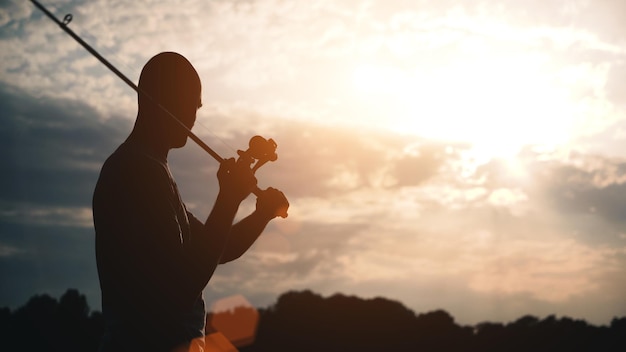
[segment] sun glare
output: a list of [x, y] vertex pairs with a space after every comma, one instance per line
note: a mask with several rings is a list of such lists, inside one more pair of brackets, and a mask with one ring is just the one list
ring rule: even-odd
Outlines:
[[471, 143], [477, 152], [484, 153], [483, 157], [507, 157], [515, 155], [522, 146], [533, 144], [556, 146], [567, 142], [569, 120], [573, 114], [573, 106], [568, 97], [567, 91], [549, 74], [542, 70], [540, 59], [534, 57], [486, 58], [481, 60], [463, 61], [447, 66], [425, 69], [405, 69], [377, 64], [360, 64], [354, 69], [352, 79], [359, 103], [374, 107], [378, 114], [374, 122], [379, 127], [438, 140], [466, 142]]

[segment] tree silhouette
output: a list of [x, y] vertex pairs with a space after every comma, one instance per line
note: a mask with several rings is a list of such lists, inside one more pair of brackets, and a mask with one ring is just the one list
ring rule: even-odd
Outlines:
[[[259, 324], [253, 345], [239, 348], [241, 352], [271, 351], [275, 352], [290, 351], [472, 351], [626, 351], [626, 317], [615, 317], [608, 326], [593, 326], [584, 321], [551, 315], [542, 319], [527, 314], [509, 323], [482, 322], [473, 326], [460, 326], [449, 313], [443, 310], [436, 310], [418, 315], [398, 302], [383, 298], [366, 299], [338, 294], [325, 298], [308, 290], [299, 292], [293, 291], [281, 295], [275, 304], [265, 309], [259, 309]], [[103, 318], [101, 312], [90, 312], [86, 298], [76, 290], [70, 289], [65, 292], [58, 301], [46, 294], [32, 296], [25, 305], [12, 312], [7, 308], [0, 308], [0, 351], [77, 351], [84, 352], [97, 351], [104, 328]], [[233, 322], [238, 311], [234, 309], [226, 315], [226, 326]], [[251, 312], [240, 310], [244, 316]]]
[[96, 351], [103, 329], [103, 322], [101, 314], [97, 312], [89, 316], [89, 309], [85, 296], [74, 289], [68, 289], [59, 301], [46, 294], [33, 296], [26, 304], [18, 309], [12, 315], [6, 307], [0, 311], [0, 324], [2, 328], [0, 341], [0, 349], [8, 351]]

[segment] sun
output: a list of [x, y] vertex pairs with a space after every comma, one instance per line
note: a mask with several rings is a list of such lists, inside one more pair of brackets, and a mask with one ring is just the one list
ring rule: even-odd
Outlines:
[[352, 74], [353, 87], [360, 103], [372, 106], [379, 114], [375, 122], [381, 128], [437, 140], [467, 142], [487, 157], [506, 157], [514, 155], [525, 145], [560, 145], [568, 141], [570, 121], [573, 115], [573, 104], [568, 97], [568, 90], [559, 84], [554, 76], [542, 69], [542, 62], [539, 58], [523, 56], [506, 57], [484, 57], [472, 60], [459, 60], [455, 63], [434, 67], [405, 69], [387, 65], [365, 63], [356, 65]]

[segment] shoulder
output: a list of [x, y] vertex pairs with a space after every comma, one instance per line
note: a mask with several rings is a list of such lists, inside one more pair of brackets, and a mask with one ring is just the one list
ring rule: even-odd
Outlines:
[[137, 170], [154, 168], [154, 165], [158, 163], [154, 160], [152, 160], [147, 156], [136, 149], [126, 144], [122, 144], [110, 155], [105, 162], [102, 169], [103, 172], [124, 172], [128, 170], [137, 171]]
[[105, 162], [101, 170], [101, 178], [123, 179], [129, 181], [135, 179], [143, 179], [162, 175], [167, 173], [163, 162], [157, 160], [142, 152], [138, 149], [123, 143]]
[[154, 191], [163, 187], [167, 187], [169, 178], [166, 167], [164, 164], [140, 151], [123, 143], [105, 162], [102, 167], [96, 187], [96, 193], [103, 193], [114, 192], [118, 193], [126, 191], [134, 193], [141, 192], [141, 193]]

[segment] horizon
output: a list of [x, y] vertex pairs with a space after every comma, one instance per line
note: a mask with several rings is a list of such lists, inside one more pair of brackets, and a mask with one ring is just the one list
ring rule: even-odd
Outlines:
[[[239, 309], [248, 310], [252, 310], [260, 314], [264, 311], [269, 311], [279, 305], [279, 299], [288, 295], [308, 298], [307, 296], [311, 295], [319, 298], [323, 301], [330, 302], [334, 299], [354, 299], [368, 304], [372, 304], [379, 300], [394, 304], [399, 304], [404, 308], [413, 313], [416, 318], [435, 313], [443, 312], [450, 316], [454, 324], [463, 327], [475, 327], [485, 324], [496, 324], [509, 325], [530, 317], [540, 320], [547, 320], [551, 319], [564, 320], [570, 319], [576, 321], [580, 321], [594, 327], [610, 327], [613, 322], [617, 320], [625, 320], [626, 316], [615, 316], [606, 324], [595, 325], [583, 319], [578, 319], [565, 315], [561, 316], [553, 314], [549, 314], [544, 316], [537, 316], [529, 314], [524, 314], [508, 321], [502, 321], [482, 320], [472, 324], [461, 324], [455, 317], [453, 313], [441, 308], [436, 308], [419, 312], [413, 310], [402, 302], [385, 297], [379, 296], [367, 298], [361, 297], [357, 295], [348, 295], [340, 292], [336, 292], [328, 295], [322, 295], [308, 289], [301, 290], [292, 290], [284, 292], [277, 296], [275, 301], [263, 307], [251, 305], [242, 295], [238, 294], [231, 296], [221, 298], [213, 302], [206, 312], [207, 320], [210, 316], [225, 314], [235, 314]], [[87, 317], [92, 317], [94, 313], [102, 313], [100, 309], [95, 309], [89, 305], [89, 298], [78, 290], [69, 288], [59, 297], [55, 297], [45, 293], [39, 293], [32, 296], [16, 308], [12, 309], [0, 305], [0, 309], [9, 309], [10, 314], [15, 314], [22, 308], [26, 307], [32, 299], [47, 296], [59, 304], [63, 296], [74, 291], [79, 295], [76, 297], [85, 297], [87, 306], [89, 309], [85, 312]]]
[[[626, 230], [626, 4], [607, 0], [590, 3], [561, 0], [502, 4], [497, 1], [330, 1], [294, 2], [275, 0], [230, 1], [185, 1], [184, 5], [158, 1], [147, 9], [139, 1], [41, 1], [57, 18], [73, 13], [72, 29], [136, 83], [143, 64], [158, 51], [177, 51], [195, 66], [203, 82], [203, 104], [193, 131], [224, 157], [235, 156], [255, 134], [276, 140], [279, 159], [256, 172], [261, 189], [270, 186], [283, 190], [291, 203], [288, 219], [275, 219], [250, 251], [237, 261], [219, 267], [204, 293], [207, 303], [240, 294], [256, 307], [266, 306], [285, 291], [309, 289], [324, 296], [338, 292], [359, 297], [382, 297], [400, 302], [416, 313], [442, 308], [465, 325], [485, 320], [508, 321], [526, 314], [566, 316], [605, 326], [616, 316], [626, 316]], [[37, 293], [60, 294], [69, 287], [77, 288], [100, 310], [90, 199], [103, 161], [129, 134], [136, 115], [136, 94], [30, 3], [14, 0], [0, 3], [0, 142], [5, 154], [0, 196], [0, 306], [15, 308]], [[217, 192], [216, 163], [190, 141], [185, 147], [170, 153], [169, 163], [188, 209], [201, 219], [207, 215]], [[252, 196], [242, 206], [240, 217], [255, 208]]]

